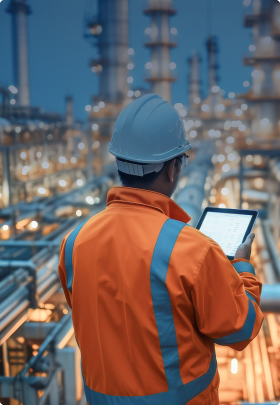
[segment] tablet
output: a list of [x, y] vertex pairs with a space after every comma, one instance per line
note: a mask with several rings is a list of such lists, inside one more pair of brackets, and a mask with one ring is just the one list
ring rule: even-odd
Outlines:
[[207, 207], [203, 212], [201, 217], [196, 227], [196, 228], [219, 244], [226, 255], [230, 260], [233, 260], [237, 249], [240, 244], [244, 242], [247, 237], [254, 227], [258, 215], [258, 211], [252, 210], [245, 210], [221, 208]]

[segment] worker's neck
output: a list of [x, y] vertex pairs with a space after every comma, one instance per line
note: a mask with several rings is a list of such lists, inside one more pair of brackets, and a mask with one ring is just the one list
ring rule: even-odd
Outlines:
[[129, 187], [134, 188], [146, 190], [156, 192], [164, 195], [170, 198], [171, 198], [172, 192], [169, 191], [171, 190], [167, 190], [167, 188], [155, 183], [151, 185], [147, 185], [143, 186], [143, 185], [144, 184], [135, 182], [134, 184], [129, 186]]

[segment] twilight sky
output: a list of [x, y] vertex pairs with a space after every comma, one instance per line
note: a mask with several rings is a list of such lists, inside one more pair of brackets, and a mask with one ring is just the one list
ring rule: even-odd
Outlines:
[[[64, 113], [65, 107], [65, 97], [67, 93], [72, 94], [74, 98], [75, 115], [77, 119], [86, 119], [85, 105], [91, 103], [91, 96], [98, 93], [98, 81], [96, 75], [92, 73], [88, 65], [89, 59], [97, 57], [97, 52], [83, 37], [86, 5], [89, 0], [28, 0], [34, 13], [28, 17], [29, 49], [31, 99], [32, 105], [41, 106], [46, 110]], [[219, 76], [220, 80], [219, 84], [227, 93], [231, 91], [239, 93], [244, 92], [243, 82], [251, 79], [250, 73], [252, 69], [242, 66], [242, 56], [247, 50], [251, 42], [251, 30], [243, 27], [244, 7], [241, 0], [212, 0], [211, 23], [211, 33], [218, 37], [220, 52], [218, 58], [220, 66]], [[207, 89], [207, 71], [205, 41], [208, 32], [207, 25], [207, 0], [173, 0], [178, 12], [176, 16], [172, 17], [170, 27], [177, 27], [179, 34], [179, 42], [178, 47], [171, 51], [171, 60], [177, 64], [178, 80], [172, 87], [172, 104], [179, 102], [187, 104], [187, 82], [188, 68], [187, 59], [194, 50], [198, 50], [202, 57], [202, 86], [205, 96]], [[149, 26], [149, 17], [143, 15], [143, 10], [146, 0], [129, 0], [130, 6], [130, 46], [135, 49], [135, 60], [136, 66], [132, 73], [134, 80], [133, 87], [150, 87], [143, 79], [144, 65], [149, 59], [149, 50], [143, 47], [143, 33], [145, 28]], [[5, 11], [10, 0], [3, 0], [0, 4], [0, 84], [7, 86], [13, 83], [11, 36], [11, 17]], [[91, 0], [94, 8], [98, 0]]]

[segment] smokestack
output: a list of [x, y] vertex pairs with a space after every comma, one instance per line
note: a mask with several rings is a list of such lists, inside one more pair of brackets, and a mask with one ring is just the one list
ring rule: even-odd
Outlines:
[[189, 92], [188, 96], [190, 109], [190, 112], [193, 112], [198, 111], [198, 106], [201, 100], [201, 90], [200, 85], [201, 87], [200, 74], [200, 66], [201, 60], [200, 56], [198, 52], [194, 52], [192, 56], [188, 59], [189, 65]]
[[217, 85], [219, 79], [217, 73], [219, 66], [217, 63], [217, 56], [218, 50], [217, 41], [216, 37], [210, 35], [207, 39], [206, 44], [208, 55], [208, 61], [209, 87], [209, 93], [211, 93], [211, 91], [212, 87]]
[[71, 96], [66, 96], [66, 124], [70, 126], [72, 125], [74, 120], [73, 115], [73, 97]]

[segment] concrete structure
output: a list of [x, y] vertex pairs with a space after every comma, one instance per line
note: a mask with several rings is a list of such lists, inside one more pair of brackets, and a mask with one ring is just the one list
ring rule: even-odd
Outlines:
[[[172, 40], [170, 36], [169, 21], [169, 17], [176, 14], [175, 10], [171, 5], [172, 0], [149, 0], [149, 6], [144, 11], [145, 14], [151, 16], [151, 26], [144, 32], [150, 37], [145, 42], [145, 46], [151, 48], [151, 61], [146, 64], [147, 75], [144, 79], [152, 84], [152, 92], [156, 93], [169, 102], [171, 102], [171, 82], [176, 81], [176, 77], [171, 73], [176, 67], [175, 63], [170, 63], [170, 48], [174, 47], [178, 44]], [[178, 32], [173, 27], [171, 31]]]
[[18, 90], [18, 104], [21, 106], [29, 106], [30, 102], [29, 79], [28, 52], [27, 29], [27, 15], [31, 13], [31, 10], [26, 0], [11, 0], [7, 11], [12, 14], [12, 23], [13, 45], [14, 71], [14, 75], [15, 85]]

